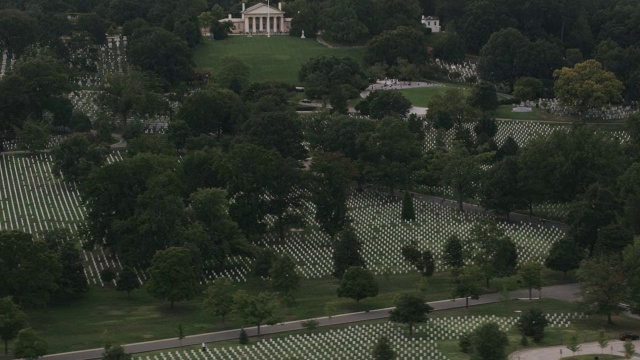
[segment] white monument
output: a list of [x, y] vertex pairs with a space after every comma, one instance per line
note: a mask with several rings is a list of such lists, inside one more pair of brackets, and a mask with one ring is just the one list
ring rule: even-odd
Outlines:
[[304, 39], [305, 39], [304, 29], [303, 31], [302, 29], [301, 34], [301, 38]]

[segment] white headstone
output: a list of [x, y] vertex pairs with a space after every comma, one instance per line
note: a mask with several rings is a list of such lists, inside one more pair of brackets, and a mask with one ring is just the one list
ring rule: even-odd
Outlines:
[[305, 37], [304, 30], [302, 30], [301, 33], [301, 38], [304, 39]]

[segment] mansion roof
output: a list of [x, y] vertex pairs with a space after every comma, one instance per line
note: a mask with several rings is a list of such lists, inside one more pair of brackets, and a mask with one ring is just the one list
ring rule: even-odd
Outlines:
[[273, 15], [282, 15], [285, 13], [284, 12], [278, 9], [271, 6], [267, 6], [266, 4], [262, 3], [258, 3], [254, 5], [241, 12], [242, 14], [247, 15], [264, 15], [268, 14]]

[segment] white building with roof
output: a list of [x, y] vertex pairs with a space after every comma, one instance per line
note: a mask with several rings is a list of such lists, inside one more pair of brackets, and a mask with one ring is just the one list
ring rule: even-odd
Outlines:
[[233, 23], [232, 34], [284, 34], [289, 32], [291, 22], [291, 18], [285, 18], [285, 14], [282, 10], [281, 3], [279, 3], [277, 8], [268, 5], [264, 3], [258, 3], [250, 7], [245, 9], [245, 4], [242, 3], [241, 18], [234, 18], [230, 13], [226, 19], [219, 19], [220, 22], [229, 21]]
[[441, 31], [441, 29], [439, 21], [440, 21], [438, 17], [430, 16], [425, 17], [423, 14], [421, 21], [424, 27], [429, 28], [431, 29], [432, 33], [437, 33]]

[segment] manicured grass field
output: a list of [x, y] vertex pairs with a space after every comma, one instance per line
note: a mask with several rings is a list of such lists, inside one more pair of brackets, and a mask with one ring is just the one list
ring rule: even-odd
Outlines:
[[419, 88], [405, 89], [399, 91], [415, 106], [420, 107], [428, 107], [428, 103], [434, 96], [443, 94], [448, 89], [454, 87], [458, 88], [462, 90], [465, 96], [469, 95], [470, 90], [468, 87], [452, 85], [448, 84], [444, 86], [439, 86]]
[[[217, 331], [242, 326], [228, 315], [224, 327], [220, 318], [207, 315], [201, 306], [202, 300], [201, 295], [190, 301], [176, 303], [175, 308], [171, 310], [168, 303], [151, 297], [144, 289], [134, 291], [129, 300], [124, 293], [116, 292], [113, 288], [92, 286], [88, 294], [80, 300], [62, 305], [52, 305], [48, 308], [27, 310], [30, 325], [49, 343], [49, 354], [104, 346], [105, 341], [121, 344], [177, 337], [179, 324], [183, 325], [185, 335]], [[426, 280], [414, 272], [407, 274], [377, 277], [380, 289], [378, 297], [365, 299], [356, 304], [354, 300], [335, 296], [339, 281], [331, 277], [319, 279], [303, 280], [300, 288], [294, 294], [296, 301], [292, 307], [281, 307], [280, 314], [283, 321], [326, 316], [325, 305], [330, 302], [335, 308], [335, 314], [361, 311], [392, 306], [397, 293], [407, 291], [423, 291], [428, 301], [446, 299], [451, 296], [451, 281], [448, 272], [438, 273]], [[521, 306], [530, 306], [525, 302], [512, 302], [513, 306], [493, 305], [448, 311], [449, 316], [467, 313], [482, 315], [490, 314], [496, 311], [499, 316], [511, 315]], [[243, 289], [253, 293], [268, 290], [268, 286], [260, 280], [251, 279], [247, 282], [236, 284], [237, 289]], [[563, 278], [556, 273], [545, 275], [545, 285], [574, 281], [571, 277]], [[496, 292], [502, 286], [500, 281], [493, 280], [489, 292]], [[552, 308], [547, 312], [573, 311], [564, 308], [563, 304], [561, 308]], [[545, 298], [544, 303], [555, 301]]]
[[363, 49], [359, 48], [329, 48], [319, 43], [314, 39], [302, 39], [295, 37], [281, 35], [272, 37], [260, 36], [249, 37], [245, 36], [230, 36], [227, 40], [213, 41], [203, 38], [202, 43], [195, 48], [194, 59], [197, 69], [209, 71], [215, 74], [220, 70], [223, 56], [231, 56], [236, 57], [251, 66], [250, 81], [254, 82], [267, 81], [281, 81], [289, 83], [298, 84], [298, 73], [301, 65], [313, 57], [324, 55], [341, 57], [348, 56], [352, 57], [358, 61], [362, 61]]
[[[533, 302], [521, 301], [511, 301], [472, 307], [468, 309], [458, 309], [434, 312], [428, 315], [438, 323], [442, 320], [446, 323], [445, 327], [457, 333], [461, 328], [454, 324], [468, 324], [463, 319], [471, 320], [488, 316], [493, 317], [499, 322], [510, 319], [516, 319], [522, 312], [534, 307], [539, 308], [544, 314], [579, 314], [582, 310], [578, 303], [567, 302], [551, 299], [544, 299]], [[530, 342], [527, 348], [543, 347], [562, 344], [571, 333], [577, 333], [581, 342], [590, 341], [596, 332], [588, 329], [605, 328], [608, 338], [615, 339], [620, 329], [636, 330], [640, 325], [639, 321], [622, 317], [615, 317], [617, 325], [610, 327], [604, 327], [605, 317], [597, 315], [592, 315], [587, 318], [581, 315], [570, 318], [570, 326], [554, 327], [550, 326], [545, 329], [545, 338], [540, 345]], [[450, 360], [468, 360], [470, 356], [459, 351], [459, 341], [441, 333], [441, 328], [436, 326], [426, 330], [419, 330], [421, 325], [416, 328], [414, 335], [416, 339], [422, 338], [435, 339], [438, 349]], [[340, 325], [328, 327], [269, 335], [261, 338], [251, 338], [247, 349], [263, 341], [262, 348], [268, 348], [272, 340], [280, 338], [284, 339], [303, 334], [312, 334], [316, 335], [328, 332], [349, 336], [338, 331], [342, 329], [360, 325], [360, 331], [365, 331], [364, 327], [388, 322], [382, 319], [371, 321], [361, 322], [357, 324]], [[520, 336], [515, 325], [511, 325], [508, 334], [510, 343], [507, 352], [510, 353], [523, 348], [520, 344]], [[232, 347], [240, 350], [246, 348], [238, 345], [236, 340], [206, 344], [209, 349], [220, 349]], [[171, 351], [164, 350], [155, 352], [136, 354], [134, 359], [141, 359], [167, 353]], [[296, 337], [297, 341], [283, 343], [300, 345], [309, 339], [305, 337]], [[181, 350], [193, 350], [199, 353], [199, 346], [187, 346]], [[409, 335], [405, 325], [397, 324], [396, 326], [403, 330], [405, 335]], [[606, 355], [601, 359], [618, 359], [619, 357], [610, 357]], [[592, 359], [594, 355], [590, 357], [575, 357], [579, 359]], [[313, 347], [331, 345], [318, 343]]]
[[495, 113], [495, 118], [507, 119], [530, 120], [544, 120], [544, 116], [541, 114], [543, 111], [535, 109], [530, 112], [512, 112], [512, 105], [502, 105], [498, 107]]
[[[190, 301], [176, 303], [175, 308], [170, 310], [169, 304], [151, 297], [144, 289], [134, 291], [128, 300], [125, 293], [116, 292], [113, 288], [92, 286], [83, 299], [64, 305], [53, 305], [49, 308], [28, 310], [29, 324], [49, 343], [49, 353], [70, 351], [104, 346], [106, 340], [120, 344], [153, 340], [177, 336], [178, 325], [182, 324], [186, 335], [223, 330], [224, 328], [220, 318], [208, 316], [201, 307], [202, 296]], [[336, 313], [344, 313], [391, 306], [396, 293], [404, 291], [419, 291], [418, 286], [421, 282], [421, 277], [415, 273], [391, 276], [387, 279], [378, 276], [380, 292], [377, 297], [363, 300], [358, 303], [350, 299], [337, 297], [336, 292], [338, 281], [331, 277], [303, 281], [300, 289], [293, 293], [297, 302], [290, 308], [282, 307], [280, 311], [283, 321], [321, 316], [325, 316], [324, 306], [328, 303], [335, 305]], [[451, 292], [449, 274], [440, 272], [428, 280], [426, 297], [430, 300], [444, 299], [450, 296]], [[247, 282], [237, 284], [237, 289], [243, 289], [253, 293], [268, 290], [268, 286], [260, 280], [251, 279]], [[225, 328], [236, 328], [242, 326], [228, 315]]]

